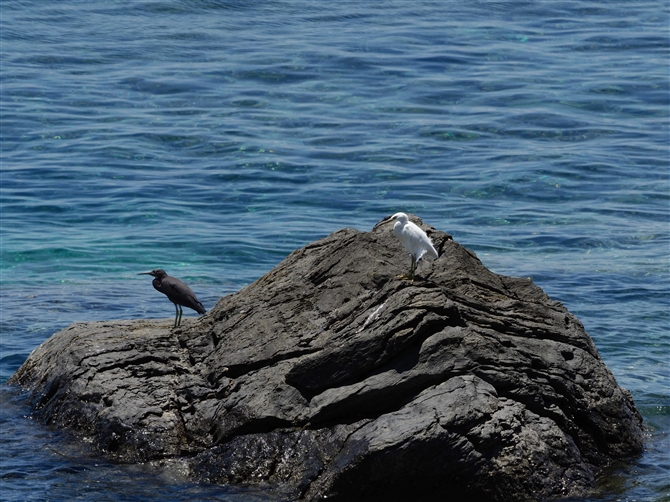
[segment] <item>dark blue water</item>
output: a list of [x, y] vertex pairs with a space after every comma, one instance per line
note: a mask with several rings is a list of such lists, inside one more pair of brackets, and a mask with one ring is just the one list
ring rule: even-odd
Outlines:
[[[488, 268], [505, 275], [528, 276], [581, 319], [620, 384], [630, 390], [647, 423], [647, 449], [638, 460], [613, 468], [592, 500], [670, 500], [670, 359], [669, 8], [665, 1], [389, 1], [378, 2], [298, 0], [162, 1], [3, 0], [1, 7], [1, 288], [0, 381], [6, 381], [39, 343], [74, 321], [173, 316], [173, 308], [138, 272], [161, 266], [189, 283], [209, 310], [219, 298], [257, 279], [295, 249], [345, 226], [368, 230], [381, 218], [396, 211], [413, 212], [476, 252]], [[267, 500], [267, 495], [189, 483], [181, 465], [115, 466], [95, 456], [66, 433], [50, 430], [31, 420], [20, 391], [0, 386], [0, 493], [2, 500]]]

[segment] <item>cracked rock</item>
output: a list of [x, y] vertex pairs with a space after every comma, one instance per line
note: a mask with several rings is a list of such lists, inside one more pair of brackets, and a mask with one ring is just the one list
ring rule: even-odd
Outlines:
[[285, 500], [454, 500], [527, 501], [587, 495], [599, 473], [611, 463], [642, 451], [641, 419], [628, 392], [619, 387], [581, 323], [528, 279], [500, 276], [486, 269], [474, 254], [446, 235], [412, 217], [430, 235], [441, 258], [420, 261], [415, 282], [398, 278], [409, 266], [409, 257], [387, 225], [378, 224], [370, 233], [345, 228], [292, 253], [277, 267], [238, 293], [223, 297], [209, 313], [172, 331], [172, 320], [77, 323], [56, 334], [36, 349], [9, 382], [27, 387], [36, 416], [45, 423], [75, 430], [107, 457], [123, 463], [183, 459], [193, 480], [263, 489]]

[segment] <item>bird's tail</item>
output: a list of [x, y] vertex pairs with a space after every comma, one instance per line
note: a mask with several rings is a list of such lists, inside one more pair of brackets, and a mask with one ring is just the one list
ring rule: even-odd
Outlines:
[[205, 314], [206, 312], [206, 310], [202, 303], [198, 302], [197, 305], [197, 307], [199, 308], [195, 309], [198, 313], [199, 314]]

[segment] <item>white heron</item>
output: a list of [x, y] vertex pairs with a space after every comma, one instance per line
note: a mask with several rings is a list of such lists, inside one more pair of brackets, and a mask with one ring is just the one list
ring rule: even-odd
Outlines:
[[426, 253], [436, 260], [440, 256], [434, 247], [431, 240], [425, 232], [418, 226], [408, 220], [407, 214], [399, 212], [391, 216], [389, 220], [395, 221], [393, 232], [410, 254], [411, 260], [410, 275], [409, 277], [413, 282], [418, 262]]

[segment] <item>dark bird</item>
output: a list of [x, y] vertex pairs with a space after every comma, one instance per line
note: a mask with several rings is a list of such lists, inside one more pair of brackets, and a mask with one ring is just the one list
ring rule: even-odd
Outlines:
[[196, 311], [200, 314], [205, 314], [206, 310], [203, 305], [197, 298], [195, 294], [185, 283], [178, 279], [170, 276], [162, 269], [156, 269], [149, 272], [140, 273], [137, 275], [150, 275], [154, 277], [152, 284], [156, 290], [166, 295], [175, 306], [176, 313], [174, 327], [180, 326], [181, 318], [183, 313], [182, 306], [190, 308]]

